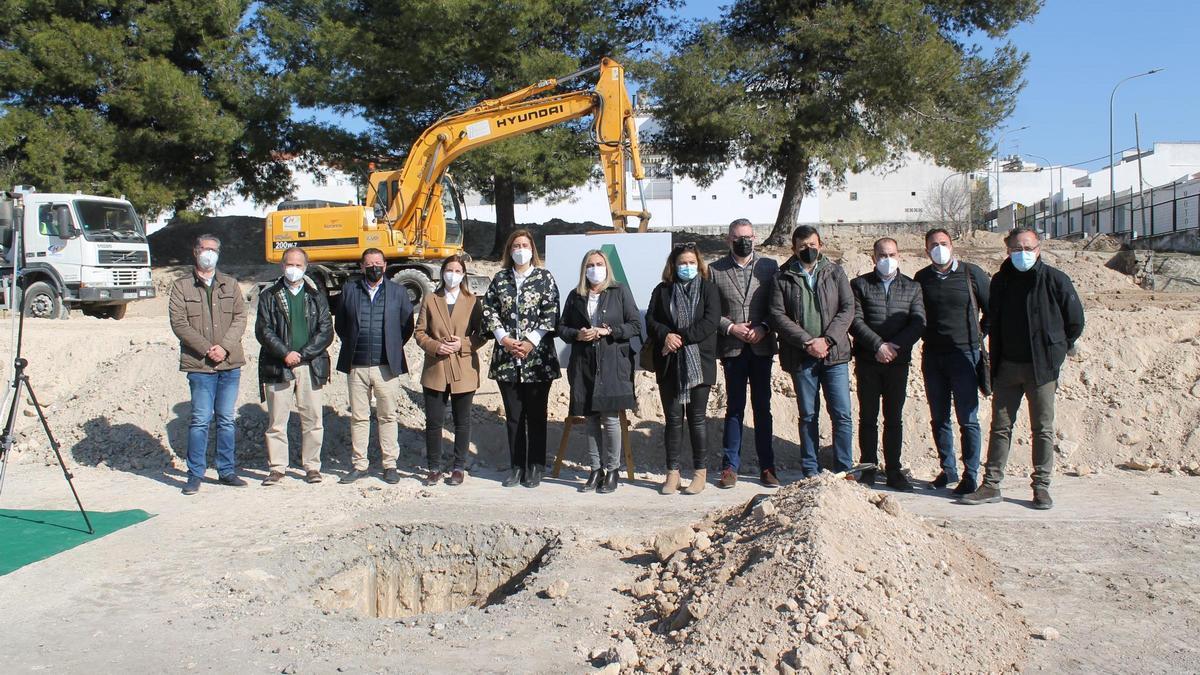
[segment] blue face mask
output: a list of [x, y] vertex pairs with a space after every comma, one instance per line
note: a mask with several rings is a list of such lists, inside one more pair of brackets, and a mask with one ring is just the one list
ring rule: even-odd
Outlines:
[[1013, 265], [1018, 271], [1023, 272], [1027, 271], [1033, 267], [1037, 259], [1037, 251], [1017, 251], [1010, 254], [1010, 259]]
[[677, 276], [684, 281], [689, 281], [695, 278], [698, 273], [698, 266], [695, 264], [679, 264], [677, 267]]

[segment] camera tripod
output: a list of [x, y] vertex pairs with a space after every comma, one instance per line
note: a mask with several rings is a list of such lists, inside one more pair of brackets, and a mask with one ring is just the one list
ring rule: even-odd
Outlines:
[[8, 456], [14, 442], [14, 432], [18, 408], [22, 390], [28, 395], [72, 493], [86, 525], [88, 534], [94, 534], [95, 532], [73, 483], [73, 476], [66, 466], [61, 451], [60, 446], [50, 429], [46, 415], [33, 390], [28, 375], [25, 371], [29, 362], [23, 358], [19, 357], [14, 360], [14, 372], [11, 399], [0, 441], [0, 490], [3, 486], [3, 478], [7, 468]]

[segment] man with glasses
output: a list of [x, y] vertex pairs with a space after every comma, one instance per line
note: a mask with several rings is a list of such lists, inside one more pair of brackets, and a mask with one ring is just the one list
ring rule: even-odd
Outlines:
[[220, 484], [240, 487], [248, 484], [235, 473], [235, 446], [234, 408], [237, 400], [241, 368], [245, 361], [241, 340], [247, 324], [247, 311], [240, 287], [233, 277], [216, 270], [220, 247], [219, 238], [205, 234], [196, 239], [193, 252], [195, 263], [192, 273], [177, 280], [172, 286], [169, 303], [169, 322], [181, 345], [180, 370], [186, 372], [192, 399], [187, 449], [188, 479], [182, 491], [185, 495], [197, 494], [206, 470], [210, 422], [216, 418], [216, 465]]
[[855, 315], [855, 302], [848, 277], [840, 265], [822, 255], [823, 245], [817, 228], [801, 225], [792, 234], [793, 255], [781, 267], [775, 279], [771, 296], [770, 323], [780, 336], [780, 360], [782, 368], [791, 374], [800, 415], [801, 467], [805, 478], [813, 476], [821, 470], [818, 462], [820, 397], [823, 391], [833, 428], [834, 472], [852, 469], [853, 421], [851, 415], [848, 363], [851, 357], [849, 330]]
[[1028, 398], [1032, 432], [1033, 508], [1045, 510], [1053, 507], [1049, 489], [1054, 457], [1054, 438], [1055, 398], [1061, 365], [1084, 330], [1084, 310], [1071, 281], [1065, 273], [1048, 265], [1040, 257], [1040, 236], [1032, 227], [1017, 227], [1005, 239], [1009, 257], [992, 279], [990, 293], [990, 348], [993, 382], [992, 419], [983, 485], [975, 492], [962, 498], [964, 504], [975, 505], [1002, 501], [1000, 487], [1010, 451], [1012, 431], [1022, 398]]
[[779, 267], [773, 259], [757, 255], [754, 250], [755, 237], [752, 222], [743, 218], [730, 223], [727, 238], [730, 253], [710, 265], [710, 275], [717, 288], [721, 303], [718, 355], [721, 361], [726, 383], [727, 403], [723, 435], [723, 464], [719, 487], [726, 489], [736, 486], [741, 451], [743, 426], [748, 384], [754, 416], [755, 440], [761, 483], [766, 487], [779, 487], [774, 461], [771, 404], [771, 377], [777, 339], [767, 322], [772, 280]]

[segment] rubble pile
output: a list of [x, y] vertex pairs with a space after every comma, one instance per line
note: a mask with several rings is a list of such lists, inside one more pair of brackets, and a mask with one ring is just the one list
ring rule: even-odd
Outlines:
[[694, 526], [659, 533], [651, 547], [656, 560], [629, 591], [638, 599], [637, 614], [627, 637], [638, 647], [638, 669], [648, 672], [725, 672], [744, 669], [756, 672], [947, 672], [1016, 670], [1030, 632], [1014, 609], [994, 590], [995, 566], [964, 539], [906, 513], [895, 499], [827, 474], [794, 485], [741, 507], [717, 514]]

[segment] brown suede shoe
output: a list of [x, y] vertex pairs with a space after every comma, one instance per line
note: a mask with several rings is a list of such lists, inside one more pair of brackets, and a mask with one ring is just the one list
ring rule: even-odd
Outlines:
[[455, 469], [445, 481], [447, 485], [456, 486], [460, 485], [464, 482], [465, 476], [464, 471]]
[[775, 474], [775, 470], [773, 468], [763, 469], [760, 475], [760, 480], [764, 487], [773, 488], [778, 488], [781, 484]]
[[306, 472], [305, 481], [310, 484], [316, 484], [322, 482], [323, 477], [319, 471], [315, 470], [310, 470]]
[[660, 494], [666, 495], [675, 494], [679, 491], [681, 479], [679, 470], [669, 470], [666, 475], [665, 479], [660, 489]]
[[277, 484], [282, 481], [285, 476], [283, 472], [271, 472], [262, 482], [262, 486], [272, 486]]
[[424, 482], [425, 486], [434, 486], [440, 483], [444, 475], [441, 471], [430, 471], [427, 476]]
[[723, 469], [718, 485], [722, 489], [729, 489], [735, 487], [737, 480], [737, 474], [735, 470], [730, 467]]

